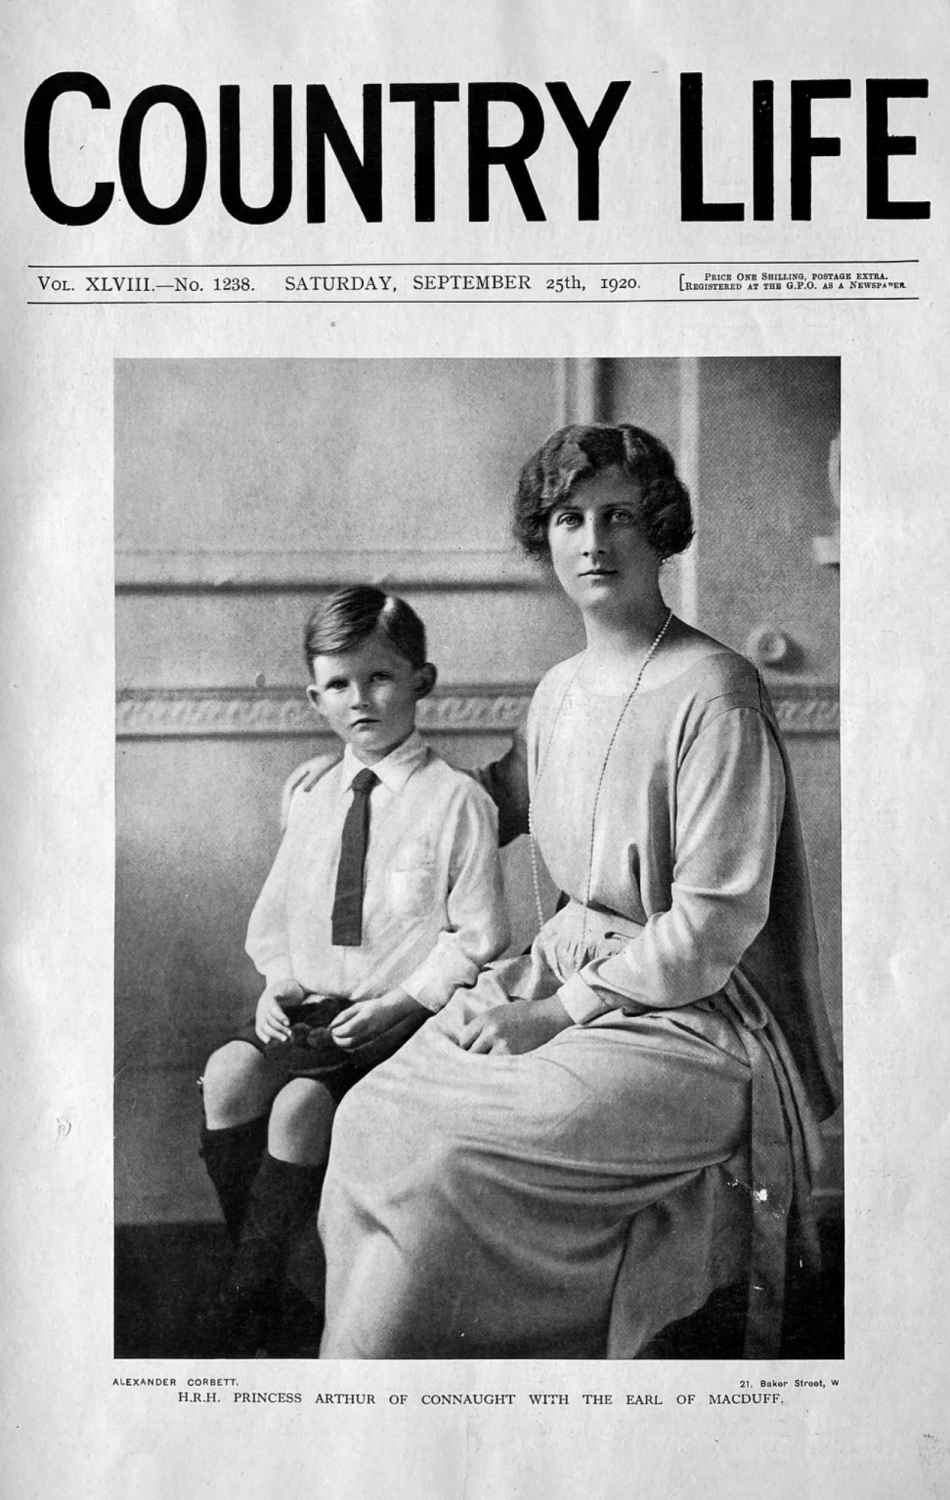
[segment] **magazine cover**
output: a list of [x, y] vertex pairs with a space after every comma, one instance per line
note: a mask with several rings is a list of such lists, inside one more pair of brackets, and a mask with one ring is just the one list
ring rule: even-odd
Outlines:
[[945, 528], [947, 36], [941, 7], [924, 6], [910, 28], [881, 5], [630, 4], [349, 7], [63, 6], [5, 13], [3, 391], [6, 870], [5, 1405], [14, 1496], [296, 1492], [457, 1496], [945, 1494], [950, 1481], [942, 1278], [946, 819], [941, 791]]

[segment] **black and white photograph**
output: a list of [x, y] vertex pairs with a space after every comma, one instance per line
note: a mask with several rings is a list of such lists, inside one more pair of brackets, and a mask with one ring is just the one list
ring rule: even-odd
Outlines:
[[593, 359], [117, 359], [114, 368], [116, 594], [115, 1355], [121, 1358], [409, 1360], [839, 1360], [844, 1356], [838, 585], [841, 366], [837, 356]]
[[950, 261], [945, 254], [950, 32], [934, 0], [905, 16], [875, 0], [767, 7], [752, 0], [350, 4], [49, 0], [38, 12], [12, 0], [3, 13], [0, 445], [3, 535], [2, 1203], [4, 1486], [15, 1500], [246, 1500], [627, 1500], [887, 1500], [950, 1495], [946, 1296], [948, 866], [946, 409], [950, 380]]

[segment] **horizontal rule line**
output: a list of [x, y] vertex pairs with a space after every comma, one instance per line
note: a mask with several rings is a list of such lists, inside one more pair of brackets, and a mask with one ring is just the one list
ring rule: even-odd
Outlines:
[[893, 259], [880, 259], [857, 256], [846, 259], [833, 259], [801, 257], [794, 259], [767, 259], [751, 256], [740, 260], [719, 259], [711, 256], [703, 260], [660, 260], [650, 261], [622, 260], [572, 260], [560, 258], [538, 261], [517, 260], [497, 261], [432, 261], [422, 259], [410, 262], [391, 262], [385, 261], [309, 263], [304, 262], [262, 263], [232, 261], [217, 263], [119, 263], [115, 262], [82, 264], [61, 263], [49, 264], [27, 264], [30, 270], [188, 269], [333, 269], [346, 267], [366, 269], [377, 266], [408, 268], [415, 266], [453, 267], [458, 266], [612, 266], [747, 265], [753, 262], [762, 265], [832, 265], [843, 264], [882, 265], [919, 264], [919, 258]]
[[437, 298], [429, 299], [407, 298], [316, 298], [309, 301], [303, 298], [109, 299], [28, 299], [27, 306], [169, 306], [230, 305], [267, 306], [280, 305], [314, 307], [356, 305], [436, 307], [448, 305], [480, 306], [491, 305], [551, 305], [572, 306], [635, 304], [643, 305], [666, 304], [694, 305], [701, 302], [745, 305], [764, 302], [782, 302], [786, 303], [921, 300], [915, 295], [820, 296], [814, 297], [786, 296], [743, 296], [732, 293], [719, 297], [694, 296], [685, 293], [678, 297], [650, 298], [615, 297], [566, 299], [558, 297], [544, 298]]

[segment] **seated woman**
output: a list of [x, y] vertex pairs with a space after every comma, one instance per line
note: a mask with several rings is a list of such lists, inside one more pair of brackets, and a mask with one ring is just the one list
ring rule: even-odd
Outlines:
[[692, 540], [689, 497], [663, 444], [637, 427], [572, 426], [552, 436], [521, 471], [514, 526], [525, 551], [549, 565], [583, 617], [587, 649], [548, 672], [533, 698], [524, 742], [485, 775], [510, 832], [528, 828], [567, 905], [542, 926], [529, 955], [493, 965], [350, 1094], [338, 1112], [320, 1222], [328, 1270], [323, 1358], [633, 1356], [662, 1326], [697, 1309], [718, 1285], [748, 1279], [747, 1357], [779, 1353], [786, 1262], [814, 1247], [808, 1200], [818, 1122], [836, 1106], [837, 1063], [822, 1000], [803, 848], [788, 765], [765, 688], [751, 663], [674, 616], [661, 598], [660, 566]]

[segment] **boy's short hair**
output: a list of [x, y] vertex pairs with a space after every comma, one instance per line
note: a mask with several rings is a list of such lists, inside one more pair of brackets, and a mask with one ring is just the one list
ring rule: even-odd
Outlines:
[[368, 585], [357, 585], [338, 590], [312, 611], [305, 628], [304, 652], [308, 667], [311, 671], [316, 656], [338, 654], [354, 649], [379, 629], [399, 653], [417, 670], [427, 663], [427, 648], [425, 627], [415, 611], [402, 599]]

